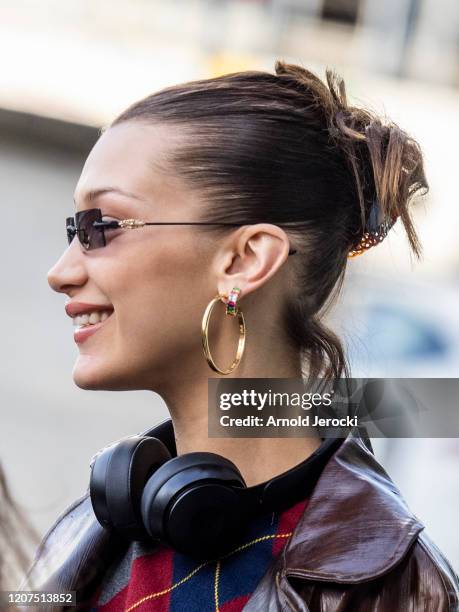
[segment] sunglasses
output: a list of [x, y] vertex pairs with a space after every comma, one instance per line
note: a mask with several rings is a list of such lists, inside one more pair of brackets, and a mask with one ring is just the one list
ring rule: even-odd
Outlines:
[[[102, 213], [100, 208], [93, 208], [77, 212], [74, 217], [66, 217], [66, 229], [68, 242], [69, 246], [76, 234], [78, 237], [79, 241], [86, 250], [91, 250], [107, 246], [105, 232], [114, 229], [134, 229], [143, 227], [147, 225], [218, 225], [239, 226], [247, 224], [225, 222], [147, 222], [136, 219], [127, 219], [119, 221], [102, 221]], [[289, 255], [295, 254], [297, 251], [290, 248]]]

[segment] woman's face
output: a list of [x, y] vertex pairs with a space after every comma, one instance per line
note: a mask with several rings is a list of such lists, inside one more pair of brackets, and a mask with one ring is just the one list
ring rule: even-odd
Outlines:
[[[106, 247], [85, 251], [76, 237], [48, 273], [48, 281], [53, 290], [67, 294], [68, 301], [110, 306], [114, 310], [97, 330], [78, 345], [79, 354], [73, 370], [73, 378], [78, 387], [89, 389], [158, 389], [171, 373], [196, 375], [203, 365], [200, 330], [201, 317], [207, 303], [217, 292], [215, 277], [210, 272], [216, 240], [209, 234], [201, 233], [196, 226], [147, 226], [137, 229], [115, 229], [106, 232], [107, 243]], [[174, 140], [174, 133], [170, 127], [128, 122], [109, 129], [101, 136], [88, 157], [75, 190], [75, 212], [97, 207], [101, 209], [104, 220], [134, 218], [146, 221], [196, 221], [202, 204], [196, 194], [184, 186], [176, 176], [161, 170], [162, 157]], [[72, 322], [69, 318], [69, 342], [72, 342]]]

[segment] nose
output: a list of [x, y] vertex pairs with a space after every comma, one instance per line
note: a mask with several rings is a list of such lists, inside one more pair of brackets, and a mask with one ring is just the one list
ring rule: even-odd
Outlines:
[[83, 259], [83, 255], [75, 238], [59, 259], [51, 268], [47, 274], [48, 283], [53, 290], [60, 293], [71, 294], [72, 290], [85, 284], [87, 280], [87, 274]]

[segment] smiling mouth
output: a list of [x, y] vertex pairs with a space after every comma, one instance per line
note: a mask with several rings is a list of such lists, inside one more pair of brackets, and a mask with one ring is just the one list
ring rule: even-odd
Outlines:
[[79, 329], [90, 327], [97, 325], [103, 322], [109, 318], [113, 314], [114, 310], [106, 310], [104, 311], [96, 311], [89, 313], [87, 313], [73, 317], [73, 326]]

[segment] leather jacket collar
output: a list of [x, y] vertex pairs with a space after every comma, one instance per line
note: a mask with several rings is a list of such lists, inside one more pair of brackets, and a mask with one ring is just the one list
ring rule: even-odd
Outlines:
[[[277, 610], [282, 608], [275, 604], [282, 593], [302, 611], [301, 600], [289, 583], [288, 578], [345, 583], [357, 583], [381, 576], [400, 561], [423, 527], [407, 507], [396, 487], [354, 430], [350, 433], [327, 463], [313, 491], [306, 509], [284, 549], [255, 590], [246, 606], [246, 610]], [[46, 590], [77, 591], [77, 602], [89, 599], [104, 572], [116, 553], [127, 545], [100, 526], [93, 513], [88, 490], [85, 495], [78, 499], [57, 520], [45, 536], [37, 551], [35, 560], [21, 588]], [[176, 453], [171, 419], [167, 420], [141, 434], [158, 437], [163, 440], [172, 453]], [[76, 609], [86, 609], [82, 602]]]
[[423, 526], [410, 511], [393, 483], [359, 437], [354, 437], [350, 434], [327, 464], [314, 490], [307, 508], [284, 551], [284, 567], [287, 574], [297, 577], [343, 583], [355, 583], [364, 581], [384, 574], [402, 558], [421, 530]]

